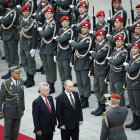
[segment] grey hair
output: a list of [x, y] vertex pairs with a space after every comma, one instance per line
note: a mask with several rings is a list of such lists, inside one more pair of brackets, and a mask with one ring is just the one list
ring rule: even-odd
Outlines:
[[66, 87], [68, 82], [73, 82], [70, 80], [66, 80], [64, 83], [64, 87]]
[[115, 104], [120, 104], [120, 99], [111, 98], [111, 99], [114, 103]]
[[39, 91], [44, 90], [44, 88], [47, 87], [45, 86], [50, 87], [49, 83], [43, 82], [39, 84]]

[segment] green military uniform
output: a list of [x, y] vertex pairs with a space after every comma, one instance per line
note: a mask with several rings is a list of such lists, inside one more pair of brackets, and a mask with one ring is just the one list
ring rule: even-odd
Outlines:
[[129, 101], [132, 113], [133, 113], [133, 123], [130, 123], [132, 124], [125, 127], [128, 128], [132, 128], [130, 129], [135, 130], [140, 129], [140, 54], [137, 54], [135, 57], [131, 58], [130, 63], [129, 61], [129, 65], [127, 65], [126, 64], [125, 69], [127, 73], [126, 76], [127, 80], [126, 78], [128, 93]]
[[30, 53], [31, 50], [33, 49], [37, 49], [37, 26], [36, 22], [32, 19], [30, 18], [26, 20], [23, 18], [21, 21], [20, 26], [21, 30], [20, 31], [20, 35], [21, 39], [20, 44], [20, 53], [21, 61], [28, 79], [25, 84], [28, 88], [27, 84], [29, 81], [29, 76], [30, 78], [34, 76], [36, 72], [36, 66], [35, 57], [32, 57]]
[[[1, 118], [2, 120], [4, 114], [4, 127], [5, 125], [4, 138], [6, 140], [17, 140], [20, 124], [21, 118], [23, 115], [25, 109], [24, 96], [24, 92], [23, 81], [22, 79], [14, 80], [12, 76], [11, 78], [2, 83], [1, 89], [0, 92], [0, 109]], [[12, 67], [11, 71], [13, 68], [19, 71], [17, 66], [13, 67]], [[3, 108], [2, 106], [3, 104]]]
[[102, 123], [101, 133], [100, 136], [100, 140], [127, 140], [127, 135], [126, 137], [125, 131], [123, 127], [123, 125], [125, 121], [128, 114], [128, 111], [126, 107], [125, 107], [115, 106], [117, 107], [113, 107], [105, 113], [105, 118], [103, 118]]
[[85, 36], [81, 34], [80, 34], [77, 39], [77, 41], [73, 41], [69, 44], [75, 49], [75, 53], [74, 68], [76, 75], [77, 85], [79, 92], [80, 96], [83, 97], [84, 97], [84, 101], [82, 105], [83, 109], [86, 103], [86, 107], [89, 106], [88, 103], [88, 98], [90, 95], [90, 78], [88, 76], [90, 66], [89, 62], [90, 62], [89, 56], [89, 52], [87, 52], [91, 49], [92, 39], [90, 35], [90, 34], [85, 35]]
[[53, 18], [48, 21], [45, 21], [44, 25], [41, 27], [43, 28], [39, 33], [41, 37], [42, 35], [42, 40], [39, 52], [40, 53], [43, 66], [44, 71], [46, 75], [46, 81], [50, 84], [50, 88], [52, 88], [53, 89], [52, 91], [54, 92], [54, 84], [56, 80], [56, 63], [54, 61], [54, 51], [55, 51], [54, 49], [56, 48], [56, 44], [54, 40], [53, 39], [54, 36], [56, 31], [56, 25], [54, 20]]
[[[105, 40], [104, 39], [101, 43], [97, 43], [95, 48], [95, 52], [94, 50], [91, 55], [94, 59], [95, 57], [94, 64], [94, 92], [97, 98], [98, 106], [98, 110], [97, 110], [91, 113], [93, 114], [97, 115], [95, 116], [102, 115], [102, 112], [106, 111], [105, 110], [105, 101], [102, 100], [104, 94], [107, 93], [107, 84], [105, 82], [106, 77], [107, 73], [108, 64], [106, 60], [104, 59], [107, 57], [109, 49], [109, 47]], [[100, 107], [100, 111], [99, 109]], [[102, 111], [103, 110], [105, 111]]]
[[123, 45], [122, 47], [117, 50], [116, 47], [114, 50], [112, 54], [110, 60], [109, 58], [108, 62], [110, 65], [109, 79], [110, 81], [110, 90], [111, 94], [114, 93], [116, 93], [120, 95], [121, 93], [121, 99], [120, 106], [125, 106], [125, 102], [124, 95], [123, 90], [124, 92], [123, 86], [124, 84], [125, 72], [124, 68], [122, 64], [126, 61], [127, 53], [127, 51]]
[[62, 85], [63, 88], [64, 86], [64, 82], [67, 80], [72, 80], [71, 70], [70, 63], [71, 55], [71, 51], [72, 51], [68, 41], [72, 39], [73, 35], [73, 32], [70, 27], [66, 28], [60, 28], [59, 32], [59, 36], [56, 38], [56, 42], [58, 42], [57, 56], [57, 60], [58, 68], [59, 72]]

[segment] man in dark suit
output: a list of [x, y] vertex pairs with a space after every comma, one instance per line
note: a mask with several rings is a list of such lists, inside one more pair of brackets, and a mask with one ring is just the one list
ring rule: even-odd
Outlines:
[[79, 126], [82, 125], [83, 121], [83, 118], [81, 106], [78, 93], [74, 91], [73, 90], [73, 82], [70, 80], [66, 80], [64, 84], [65, 90], [57, 97], [56, 102], [56, 113], [59, 124], [58, 123], [58, 128], [62, 129], [61, 130], [61, 139], [64, 140], [70, 140], [70, 136], [72, 139], [73, 140], [79, 140]]
[[112, 108], [106, 112], [104, 114], [105, 117], [103, 118], [102, 123], [102, 127], [101, 131], [100, 140], [127, 140], [127, 135], [126, 137], [125, 131], [123, 126], [125, 121], [128, 114], [128, 111], [126, 107], [123, 107], [119, 106], [120, 102], [121, 96], [117, 94], [112, 94], [111, 97], [111, 104]]
[[36, 99], [33, 101], [32, 108], [32, 112], [34, 125], [35, 129], [34, 128], [34, 133], [36, 133], [36, 140], [52, 140], [53, 138], [53, 133], [55, 130], [56, 120], [55, 109], [53, 99], [49, 94], [50, 90], [49, 85], [48, 83], [41, 82], [43, 83], [40, 83], [39, 88], [40, 96]]

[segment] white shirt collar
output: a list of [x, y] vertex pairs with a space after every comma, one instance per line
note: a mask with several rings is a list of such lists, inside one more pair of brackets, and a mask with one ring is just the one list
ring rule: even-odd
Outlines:
[[104, 40], [103, 41], [99, 43], [99, 45], [103, 44]]
[[121, 50], [123, 47], [123, 46], [119, 48], [116, 47], [117, 51]]
[[79, 16], [84, 17], [86, 14], [86, 13]]
[[12, 80], [16, 86], [16, 81], [19, 81], [14, 79], [13, 78], [12, 76]]
[[46, 22], [50, 22], [53, 18], [52, 16], [52, 18], [48, 20], [46, 18]]

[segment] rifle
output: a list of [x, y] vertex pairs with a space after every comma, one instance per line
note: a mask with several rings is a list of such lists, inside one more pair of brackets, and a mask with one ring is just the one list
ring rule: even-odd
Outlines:
[[132, 0], [130, 0], [131, 12], [132, 23], [134, 23], [134, 11], [132, 7]]
[[111, 5], [112, 11], [112, 13], [114, 16], [114, 12], [113, 1]]
[[92, 16], [93, 20], [93, 32], [95, 27], [96, 29], [96, 18], [94, 14], [94, 5], [93, 8], [93, 18]]
[[[129, 34], [129, 43], [131, 43], [131, 39], [132, 33], [130, 28], [128, 30]], [[128, 19], [128, 23], [129, 27], [130, 27], [130, 19]]]
[[113, 24], [111, 18], [111, 10], [109, 10], [109, 18], [110, 16], [109, 25], [110, 25], [109, 28], [110, 26], [109, 32], [112, 36], [112, 30]]

